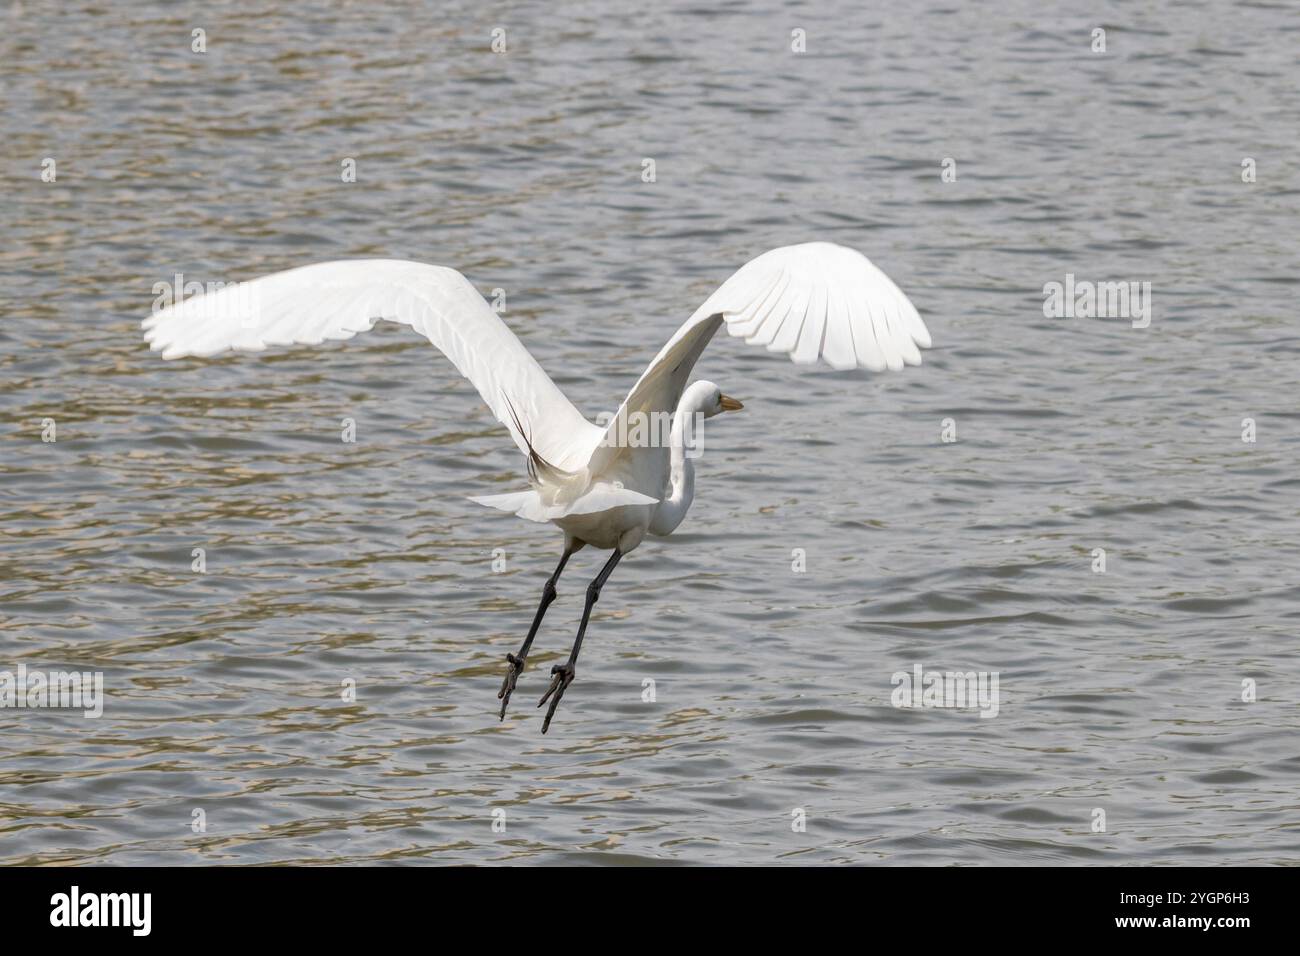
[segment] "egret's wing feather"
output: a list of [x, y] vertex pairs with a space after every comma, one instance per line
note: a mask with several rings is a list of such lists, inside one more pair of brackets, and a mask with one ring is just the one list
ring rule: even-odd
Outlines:
[[725, 324], [729, 333], [771, 351], [789, 354], [795, 363], [810, 364], [820, 360], [837, 369], [865, 368], [877, 371], [921, 363], [919, 348], [930, 348], [931, 340], [922, 318], [903, 292], [861, 253], [832, 243], [815, 242], [774, 249], [750, 261], [724, 282], [674, 334], [639, 379], [608, 426], [605, 438], [592, 458], [591, 470], [595, 475], [618, 453], [617, 435], [628, 434], [625, 420], [629, 413], [674, 412], [691, 374], [692, 368], [717, 330]]
[[[687, 325], [721, 313], [730, 334], [767, 347], [769, 351], [786, 352], [799, 365], [820, 360], [835, 368], [873, 367], [859, 360], [854, 316], [858, 308], [872, 325], [881, 360], [889, 367], [920, 363], [917, 347], [930, 348], [931, 338], [917, 310], [889, 277], [857, 251], [831, 243], [816, 242], [774, 249], [752, 260], [723, 284], [694, 314]], [[756, 314], [748, 311], [754, 282], [751, 274], [763, 277], [787, 276], [780, 297]]]
[[476, 388], [498, 420], [507, 426], [520, 450], [526, 453], [529, 442], [546, 461], [563, 470], [583, 469], [604, 431], [589, 422], [569, 401], [513, 333], [462, 275], [450, 268], [399, 260], [351, 260], [314, 264], [227, 287], [167, 307], [144, 321], [145, 340], [167, 360], [189, 355], [208, 356], [231, 349], [258, 351], [274, 345], [309, 344], [349, 338], [384, 319], [408, 325], [428, 338]]

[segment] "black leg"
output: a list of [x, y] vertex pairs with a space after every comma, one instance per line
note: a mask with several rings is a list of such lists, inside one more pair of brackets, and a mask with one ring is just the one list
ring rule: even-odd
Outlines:
[[598, 599], [601, 589], [623, 555], [616, 549], [598, 575], [588, 586], [585, 605], [577, 635], [568, 660], [563, 665], [553, 665], [551, 685], [538, 704], [539, 709], [550, 697], [551, 703], [542, 726], [542, 734], [546, 733], [559, 703], [565, 691], [576, 675], [576, 662], [586, 630], [592, 608]]
[[570, 556], [580, 547], [567, 544], [557, 567], [544, 586], [543, 595], [530, 630], [517, 655], [507, 653], [508, 669], [497, 697], [502, 700], [499, 718], [503, 720], [518, 677], [524, 668], [526, 659], [547, 608], [556, 598], [557, 594], [555, 586]]

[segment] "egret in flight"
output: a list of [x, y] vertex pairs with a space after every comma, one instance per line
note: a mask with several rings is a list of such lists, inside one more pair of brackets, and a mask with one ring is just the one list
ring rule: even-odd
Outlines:
[[[445, 354], [473, 385], [524, 455], [529, 489], [469, 499], [532, 521], [554, 523], [564, 534], [562, 555], [546, 583], [530, 628], [517, 654], [507, 654], [507, 668], [498, 697], [503, 718], [546, 610], [557, 597], [556, 584], [571, 555], [586, 545], [613, 552], [587, 589], [582, 617], [567, 661], [552, 667], [550, 684], [537, 707], [550, 703], [541, 730], [547, 732], [558, 704], [576, 675], [576, 664], [593, 606], [620, 560], [639, 545], [647, 533], [665, 537], [678, 527], [694, 500], [698, 421], [744, 407], [710, 381], [688, 382], [697, 359], [719, 329], [805, 364], [823, 360], [834, 369], [896, 370], [921, 363], [918, 347], [929, 348], [931, 339], [917, 311], [895, 284], [861, 253], [829, 242], [814, 242], [773, 249], [751, 260], [719, 287], [669, 339], [605, 425], [596, 425], [579, 412], [468, 280], [452, 268], [400, 260], [349, 260], [314, 264], [235, 284], [172, 304], [143, 321], [146, 341], [166, 359], [346, 339], [373, 326], [380, 318], [411, 326]], [[655, 421], [671, 423], [665, 440], [655, 441]]]

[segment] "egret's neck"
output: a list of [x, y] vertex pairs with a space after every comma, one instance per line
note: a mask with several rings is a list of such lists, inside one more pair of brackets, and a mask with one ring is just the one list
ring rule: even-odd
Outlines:
[[693, 501], [695, 472], [693, 461], [693, 455], [701, 440], [697, 403], [691, 400], [690, 395], [684, 395], [675, 412], [670, 437], [670, 469], [668, 493], [657, 508], [650, 529], [653, 534], [664, 535], [671, 533], [683, 520]]

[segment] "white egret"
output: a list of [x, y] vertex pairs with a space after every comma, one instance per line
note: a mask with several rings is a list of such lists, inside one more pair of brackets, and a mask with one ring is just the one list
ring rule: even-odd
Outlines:
[[[835, 369], [895, 370], [921, 363], [918, 347], [929, 348], [931, 339], [916, 309], [892, 281], [860, 253], [832, 243], [814, 242], [774, 249], [750, 261], [722, 284], [669, 339], [604, 427], [590, 422], [578, 411], [472, 285], [452, 268], [399, 260], [349, 260], [308, 265], [179, 301], [143, 321], [146, 341], [166, 359], [343, 339], [369, 329], [381, 318], [411, 326], [441, 350], [470, 381], [525, 456], [530, 489], [470, 499], [529, 520], [556, 524], [564, 534], [563, 552], [545, 587], [532, 624], [517, 654], [507, 654], [507, 670], [499, 693], [502, 720], [545, 612], [556, 597], [556, 583], [570, 556], [587, 544], [613, 553], [588, 587], [581, 621], [567, 662], [552, 667], [551, 682], [538, 707], [551, 700], [542, 728], [544, 734], [571, 681], [593, 605], [618, 562], [649, 534], [667, 536], [681, 523], [695, 496], [693, 423], [743, 406], [707, 380], [686, 385], [697, 359], [719, 328], [803, 364], [823, 360]], [[655, 420], [672, 422], [667, 441], [653, 441]]]

